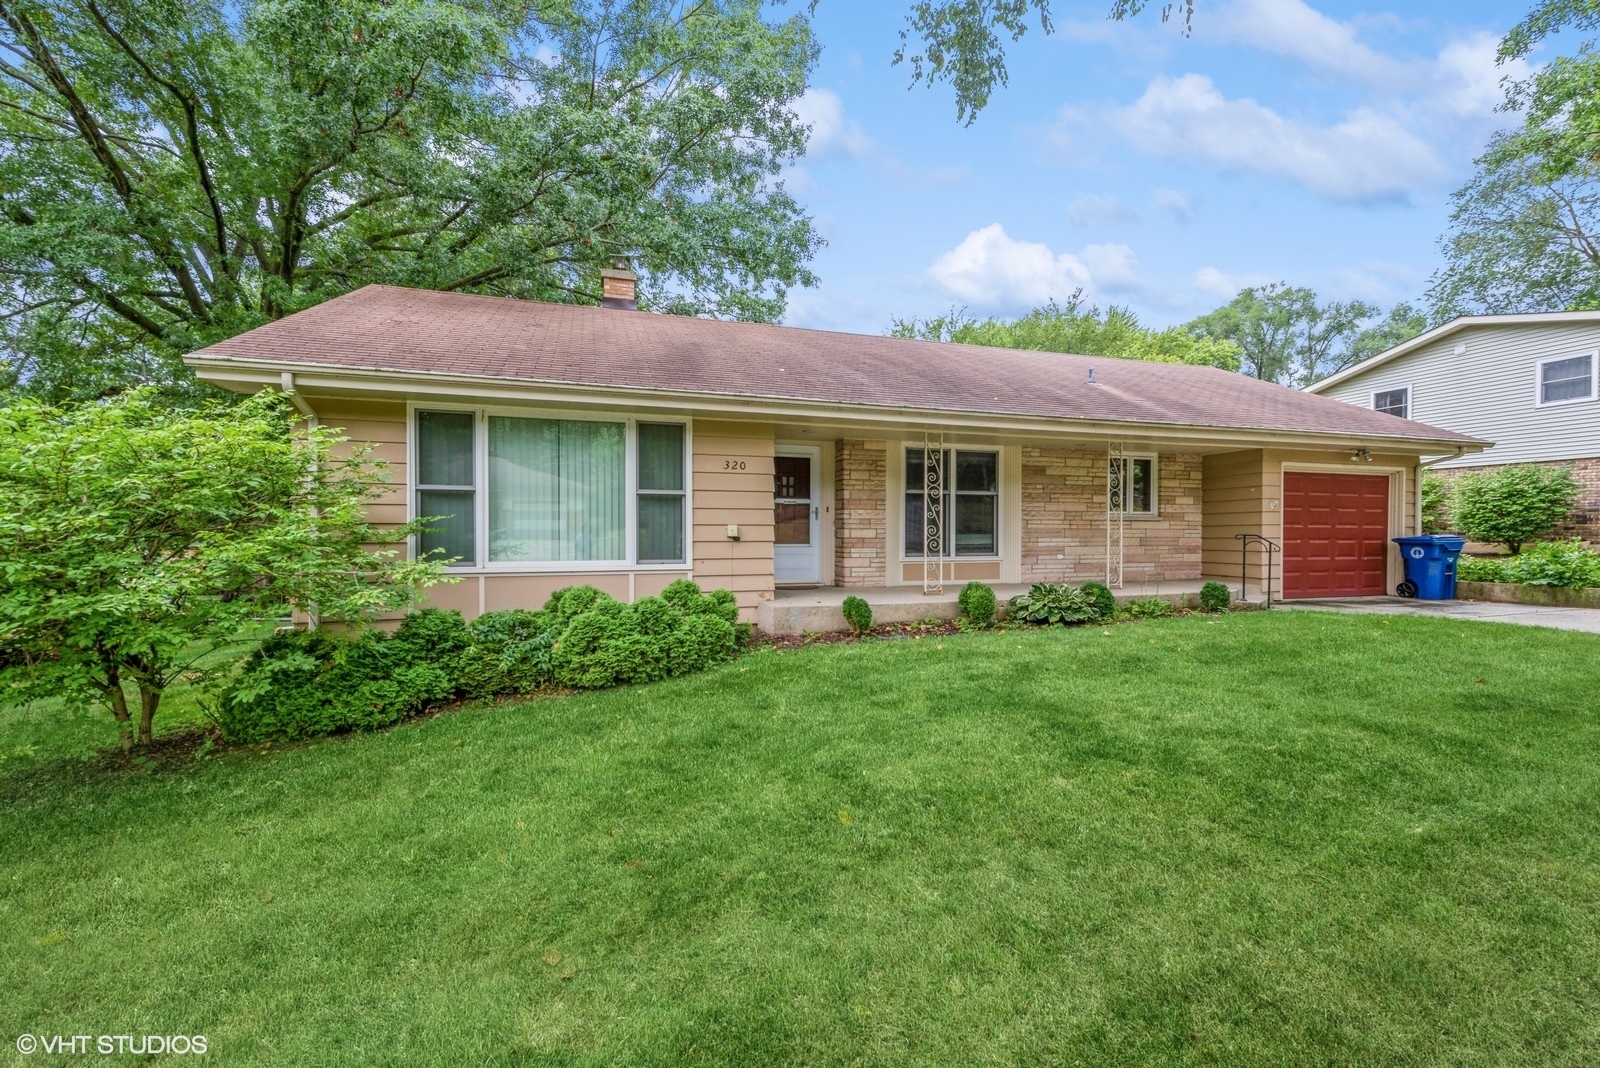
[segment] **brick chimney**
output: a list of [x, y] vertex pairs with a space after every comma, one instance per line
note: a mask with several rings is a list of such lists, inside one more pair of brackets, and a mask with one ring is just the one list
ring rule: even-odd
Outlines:
[[637, 275], [626, 267], [628, 262], [625, 257], [613, 257], [612, 268], [601, 270], [602, 286], [602, 297], [601, 306], [605, 308], [629, 310], [637, 310], [636, 290], [637, 282]]

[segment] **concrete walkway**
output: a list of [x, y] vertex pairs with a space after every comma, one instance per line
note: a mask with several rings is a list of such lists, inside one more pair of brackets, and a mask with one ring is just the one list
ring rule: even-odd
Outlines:
[[1522, 605], [1473, 601], [1430, 601], [1393, 597], [1367, 597], [1294, 600], [1277, 604], [1275, 608], [1335, 611], [1351, 613], [1433, 616], [1457, 619], [1490, 621], [1600, 634], [1600, 610], [1593, 609]]

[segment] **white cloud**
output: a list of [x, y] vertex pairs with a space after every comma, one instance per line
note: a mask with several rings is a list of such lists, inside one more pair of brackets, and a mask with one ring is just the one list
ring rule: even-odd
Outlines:
[[1085, 226], [1100, 224], [1117, 226], [1136, 225], [1142, 221], [1138, 212], [1116, 198], [1091, 194], [1083, 194], [1073, 199], [1065, 208], [1065, 214], [1068, 221], [1074, 225]]
[[1157, 209], [1167, 214], [1176, 222], [1186, 224], [1195, 220], [1197, 213], [1193, 196], [1178, 191], [1167, 189], [1157, 189], [1154, 196], [1154, 204]]
[[1090, 298], [1146, 293], [1149, 287], [1142, 277], [1134, 251], [1124, 244], [1093, 244], [1076, 253], [1056, 253], [1043, 243], [1017, 241], [997, 222], [972, 232], [958, 246], [936, 259], [927, 274], [942, 291], [977, 309], [1030, 309], [1054, 300], [1063, 301], [1081, 288]]
[[1335, 201], [1357, 201], [1401, 198], [1440, 177], [1442, 168], [1432, 149], [1406, 129], [1398, 120], [1367, 107], [1354, 110], [1332, 127], [1287, 118], [1249, 98], [1227, 99], [1206, 75], [1188, 74], [1175, 78], [1157, 77], [1134, 105], [1111, 109], [1109, 125], [1142, 151], [1169, 158], [1213, 163], [1229, 170], [1271, 173], [1293, 180]]
[[1358, 40], [1356, 25], [1332, 19], [1299, 0], [1238, 0], [1208, 14], [1202, 32], [1228, 42], [1245, 44], [1298, 61], [1314, 69], [1366, 84], [1392, 85], [1406, 76], [1406, 63], [1376, 51]]
[[1276, 280], [1267, 276], [1249, 272], [1237, 274], [1226, 273], [1215, 267], [1207, 266], [1196, 272], [1193, 279], [1194, 288], [1202, 293], [1223, 302], [1231, 301], [1242, 289], [1260, 287], [1270, 284]]
[[878, 151], [878, 144], [868, 136], [857, 121], [846, 116], [843, 101], [837, 93], [829, 89], [812, 87], [793, 103], [792, 109], [799, 120], [811, 130], [807, 145], [806, 158], [816, 161], [839, 157], [863, 159]]

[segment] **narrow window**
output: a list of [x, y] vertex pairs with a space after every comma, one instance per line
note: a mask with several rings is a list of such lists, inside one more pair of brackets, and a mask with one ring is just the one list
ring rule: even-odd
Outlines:
[[1582, 356], [1546, 361], [1539, 365], [1540, 404], [1547, 404], [1590, 399], [1594, 396], [1593, 353]]
[[1374, 392], [1373, 397], [1373, 407], [1375, 411], [1396, 416], [1403, 419], [1408, 418], [1409, 402], [1409, 388], [1404, 388]]
[[682, 563], [685, 559], [685, 483], [684, 470], [685, 434], [683, 425], [640, 423], [638, 428], [637, 554], [639, 563]]
[[1115, 512], [1119, 510], [1126, 515], [1156, 515], [1156, 462], [1154, 457], [1127, 457], [1110, 462], [1109, 472], [1114, 488], [1109, 510]]
[[[993, 556], [998, 554], [998, 453], [985, 451], [947, 450], [936, 455], [942, 458], [943, 483], [941, 535], [944, 556]], [[906, 454], [904, 551], [907, 557], [923, 556], [930, 522], [925, 510], [924, 482], [928, 474], [924, 449], [908, 448]]]
[[623, 422], [497, 417], [488, 418], [488, 557], [491, 562], [623, 562], [626, 558], [626, 466], [627, 426]]
[[431, 559], [451, 561], [452, 566], [473, 566], [476, 562], [475, 512], [474, 415], [468, 412], [417, 412], [416, 482], [416, 516], [433, 518], [433, 522], [418, 537], [419, 554]]

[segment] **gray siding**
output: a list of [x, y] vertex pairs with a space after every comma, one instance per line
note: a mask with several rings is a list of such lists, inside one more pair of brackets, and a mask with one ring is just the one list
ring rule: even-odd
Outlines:
[[1600, 400], [1539, 407], [1537, 403], [1537, 364], [1543, 360], [1600, 351], [1600, 323], [1472, 326], [1327, 389], [1322, 395], [1371, 409], [1373, 392], [1410, 387], [1411, 419], [1496, 442], [1493, 448], [1438, 466], [1463, 467], [1520, 462], [1600, 457]]

